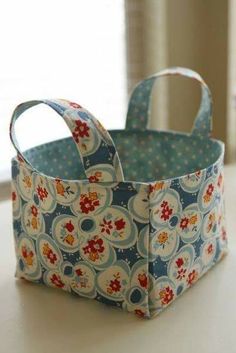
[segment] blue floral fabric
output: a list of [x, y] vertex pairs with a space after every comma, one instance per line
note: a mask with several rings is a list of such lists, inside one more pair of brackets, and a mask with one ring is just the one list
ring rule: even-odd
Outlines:
[[[224, 149], [222, 143], [208, 138], [211, 121], [210, 111], [211, 107], [210, 96], [204, 83], [203, 100], [192, 135], [143, 131], [143, 127], [131, 126], [129, 122], [137, 118], [130, 113], [134, 112], [147, 123], [148, 109], [138, 113], [138, 97], [133, 94], [127, 120], [129, 126], [127, 130], [108, 133], [90, 113], [77, 104], [64, 101], [35, 101], [19, 106], [13, 115], [11, 130], [11, 138], [19, 154], [12, 162], [12, 190], [14, 235], [17, 261], [16, 276], [28, 280], [64, 290], [82, 297], [92, 298], [104, 303], [122, 308], [139, 316], [147, 318], [157, 315], [212, 267], [226, 253], [227, 243], [225, 227], [223, 189], [223, 161]], [[63, 117], [71, 130], [73, 138], [54, 142], [21, 153], [14, 136], [14, 122], [24, 110], [40, 102], [48, 104]], [[139, 96], [143, 103], [149, 97], [150, 89], [147, 95]], [[204, 146], [208, 153], [199, 153]], [[175, 74], [178, 70], [169, 71]], [[205, 122], [204, 114], [208, 114]]]

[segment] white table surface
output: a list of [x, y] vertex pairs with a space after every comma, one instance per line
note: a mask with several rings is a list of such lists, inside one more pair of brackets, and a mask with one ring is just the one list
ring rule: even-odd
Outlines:
[[195, 285], [178, 299], [159, 316], [151, 320], [138, 319], [133, 315], [106, 306], [91, 300], [78, 298], [61, 291], [25, 282], [14, 278], [15, 260], [11, 219], [11, 205], [9, 201], [0, 203], [1, 244], [0, 251], [0, 353], [52, 353], [72, 353], [76, 352], [87, 353], [113, 353], [120, 352], [137, 353], [141, 352], [150, 353], [190, 353], [231, 353], [236, 352], [236, 217], [236, 166], [226, 167], [226, 179], [225, 183], [226, 193], [227, 221], [230, 253]]

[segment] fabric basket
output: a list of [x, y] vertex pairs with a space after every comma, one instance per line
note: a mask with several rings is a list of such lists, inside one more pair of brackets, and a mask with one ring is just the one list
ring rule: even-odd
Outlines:
[[[129, 105], [125, 130], [107, 131], [93, 115], [79, 105], [65, 100], [38, 100], [20, 104], [14, 111], [11, 123], [10, 136], [18, 156], [12, 160], [12, 190], [14, 235], [17, 263], [16, 276], [37, 283], [41, 283], [114, 306], [147, 318], [158, 314], [194, 283], [224, 256], [227, 246], [224, 212], [223, 189], [223, 169], [224, 143], [211, 138], [212, 104], [210, 91], [199, 75], [191, 70], [180, 68], [170, 68], [142, 81], [133, 91]], [[151, 93], [154, 82], [161, 76], [179, 74], [200, 82], [202, 92], [201, 104], [191, 133], [166, 132], [147, 129]], [[14, 123], [24, 111], [42, 102], [56, 111], [64, 120], [71, 131], [72, 137], [55, 141], [21, 152], [16, 141], [14, 130]]]

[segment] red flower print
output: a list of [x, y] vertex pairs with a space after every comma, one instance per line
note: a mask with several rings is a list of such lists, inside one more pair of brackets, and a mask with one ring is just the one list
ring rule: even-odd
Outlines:
[[43, 188], [39, 186], [37, 188], [37, 193], [41, 201], [43, 201], [44, 198], [47, 198], [48, 194], [47, 190], [45, 189], [47, 188]]
[[74, 272], [76, 272], [77, 276], [82, 276], [83, 274], [81, 269], [78, 269]]
[[33, 252], [32, 251], [28, 251], [26, 247], [27, 246], [23, 246], [21, 250], [22, 250], [22, 255], [25, 259], [27, 256], [31, 256], [32, 257], [33, 256]]
[[177, 279], [181, 279], [180, 280], [184, 278], [185, 278], [186, 274], [186, 272], [187, 270], [182, 268], [178, 270], [178, 274]]
[[24, 161], [24, 160], [20, 154], [17, 154], [17, 160], [21, 163], [25, 162]]
[[183, 230], [187, 228], [189, 223], [189, 219], [185, 217], [183, 219], [182, 217], [180, 224], [180, 228]]
[[169, 219], [171, 214], [172, 214], [173, 210], [171, 209], [167, 206], [165, 206], [167, 207], [162, 210], [161, 218], [165, 220], [165, 221]]
[[146, 288], [147, 288], [148, 283], [148, 279], [146, 274], [144, 272], [143, 274], [139, 274], [138, 276], [138, 280], [141, 286], [141, 287]]
[[16, 192], [14, 190], [12, 193], [12, 201], [15, 201], [16, 199]]
[[166, 305], [171, 302], [174, 296], [173, 290], [168, 286], [167, 287], [162, 289], [159, 294], [160, 295], [161, 303], [164, 305]]
[[99, 206], [100, 203], [98, 199], [91, 197], [85, 196], [83, 195], [80, 202], [81, 211], [86, 214], [88, 214], [90, 212], [95, 210], [95, 207]]
[[126, 223], [122, 218], [120, 219], [115, 221], [114, 223], [116, 227], [116, 230], [119, 230], [124, 229]]
[[110, 220], [111, 221], [107, 221], [104, 217], [103, 219], [103, 223], [100, 224], [101, 228], [101, 232], [103, 233], [105, 232], [110, 235], [111, 231], [111, 229], [113, 229], [112, 221]]
[[213, 184], [209, 184], [209, 185], [206, 192], [207, 195], [211, 196], [214, 190], [214, 188]]
[[63, 288], [65, 286], [61, 279], [61, 277], [59, 275], [53, 274], [51, 278], [50, 279], [53, 284], [57, 287], [59, 288]]
[[89, 181], [92, 183], [93, 182], [99, 182], [99, 181], [102, 176], [102, 172], [100, 171], [96, 171], [94, 175], [92, 175], [89, 177]]
[[78, 104], [74, 102], [69, 102], [69, 105], [74, 108], [77, 109], [83, 108], [81, 106], [81, 105]]
[[90, 250], [89, 246], [88, 245], [83, 248], [84, 254], [89, 254]]
[[201, 175], [201, 171], [197, 171], [196, 173], [195, 171], [195, 175], [199, 178]]
[[84, 254], [88, 254], [89, 255], [89, 259], [94, 262], [95, 261], [98, 259], [99, 259], [99, 254], [103, 253], [104, 249], [105, 249], [103, 245], [103, 241], [102, 239], [95, 236], [94, 239], [88, 241], [87, 246], [86, 246], [83, 248]]
[[74, 230], [74, 226], [71, 221], [71, 219], [69, 222], [65, 224], [65, 228], [66, 228], [68, 232], [72, 232]]
[[213, 252], [213, 244], [209, 244], [207, 248], [207, 251], [208, 255], [212, 254]]
[[87, 137], [89, 137], [89, 128], [86, 122], [82, 122], [81, 120], [75, 120], [75, 122], [76, 126], [73, 132], [73, 136], [75, 141], [78, 143], [79, 143], [79, 139], [80, 137], [82, 138], [86, 136]]
[[162, 210], [161, 213], [161, 218], [165, 220], [164, 221], [168, 220], [173, 212], [173, 208], [172, 210], [168, 205], [168, 202], [167, 201], [163, 201], [161, 205]]
[[47, 258], [50, 262], [52, 264], [54, 264], [56, 262], [57, 258], [56, 254], [54, 252], [53, 254], [52, 248], [51, 250], [48, 243], [45, 243], [43, 247], [43, 253]]
[[223, 241], [226, 241], [227, 239], [227, 235], [226, 231], [224, 227], [222, 227], [221, 232], [221, 237]]
[[220, 187], [222, 183], [223, 179], [223, 177], [221, 173], [218, 178], [217, 186]]
[[47, 254], [47, 257], [52, 265], [53, 264], [56, 262], [57, 258], [56, 254], [50, 249]]
[[21, 253], [22, 251], [22, 255], [24, 258], [27, 257], [27, 250], [25, 246], [22, 246]]
[[26, 246], [22, 246], [21, 251], [22, 255], [26, 262], [28, 266], [32, 266], [33, 264], [33, 259], [34, 255], [32, 251], [30, 250], [28, 250]]
[[198, 272], [195, 270], [194, 270], [188, 274], [188, 278], [187, 281], [188, 285], [191, 285], [197, 280], [198, 276]]
[[121, 288], [120, 281], [117, 279], [113, 280], [111, 280], [109, 285], [110, 287], [113, 292], [119, 292]]
[[176, 262], [177, 267], [180, 268], [184, 263], [183, 258], [178, 258]]
[[151, 184], [149, 186], [149, 193], [151, 193], [155, 190], [155, 186]]
[[93, 240], [93, 239], [88, 241], [88, 245], [91, 251], [92, 252], [96, 253], [97, 252], [102, 253], [104, 251], [103, 240], [100, 238], [96, 239], [98, 240]]
[[36, 206], [32, 205], [31, 208], [31, 212], [34, 217], [37, 217], [38, 215], [38, 208], [37, 210]]
[[165, 208], [168, 204], [168, 202], [167, 201], [163, 201], [161, 205], [162, 208]]
[[93, 175], [88, 178], [90, 183], [99, 182], [99, 180], [96, 175]]
[[136, 309], [134, 312], [137, 316], [142, 318], [143, 316], [144, 318], [145, 313], [141, 310], [140, 309]]

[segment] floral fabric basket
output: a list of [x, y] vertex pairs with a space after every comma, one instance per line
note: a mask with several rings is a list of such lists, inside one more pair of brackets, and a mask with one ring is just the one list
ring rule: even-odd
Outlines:
[[[223, 185], [223, 168], [224, 146], [222, 142], [210, 138], [212, 114], [211, 95], [207, 86], [198, 74], [190, 70], [181, 68], [170, 68], [141, 82], [134, 90], [130, 100], [125, 130], [106, 131], [94, 116], [79, 105], [65, 100], [50, 100], [32, 101], [21, 104], [14, 111], [11, 123], [10, 135], [18, 156], [12, 160], [12, 189], [14, 234], [17, 263], [16, 276], [37, 283], [41, 283], [127, 310], [145, 318], [158, 314], [210, 269], [226, 253], [227, 245], [224, 216]], [[160, 76], [177, 74], [196, 79], [202, 86], [202, 101], [191, 133], [164, 132], [147, 129], [151, 91], [154, 83]], [[64, 120], [71, 131], [72, 137], [56, 141], [32, 148], [22, 153], [19, 149], [14, 132], [15, 121], [27, 109], [43, 102], [56, 111]]]

